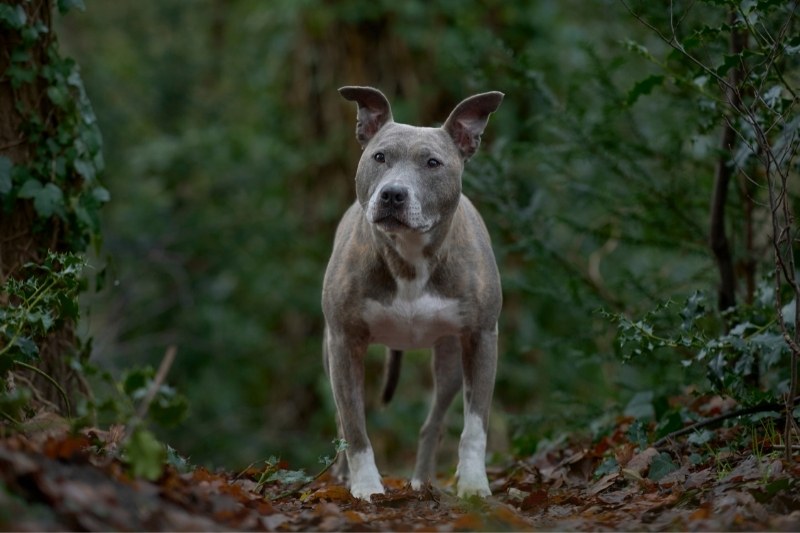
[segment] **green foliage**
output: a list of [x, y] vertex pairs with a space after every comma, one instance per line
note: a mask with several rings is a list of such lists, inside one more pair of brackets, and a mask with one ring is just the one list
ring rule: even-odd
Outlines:
[[25, 264], [25, 277], [18, 279], [8, 277], [0, 289], [0, 293], [8, 296], [8, 304], [0, 308], [0, 372], [5, 373], [18, 361], [33, 361], [38, 355], [38, 343], [52, 330], [65, 321], [77, 321], [79, 314], [77, 298], [83, 284], [82, 274], [86, 264], [84, 257], [73, 254], [63, 254], [50, 252], [42, 264]]
[[[95, 392], [80, 400], [75, 419], [65, 391], [56, 380], [37, 367], [40, 344], [52, 333], [78, 323], [80, 316], [79, 294], [87, 288], [85, 251], [90, 243], [100, 245], [99, 208], [110, 200], [110, 193], [98, 182], [104, 166], [101, 135], [75, 61], [61, 55], [53, 30], [44, 23], [50, 19], [49, 13], [30, 18], [25, 5], [0, 3], [0, 22], [9, 63], [0, 80], [10, 86], [16, 111], [22, 119], [20, 138], [4, 149], [23, 144], [28, 152], [17, 165], [8, 156], [0, 156], [0, 208], [3, 220], [15, 210], [22, 211], [29, 200], [38, 218], [30, 233], [46, 236], [48, 250], [37, 250], [47, 257], [39, 264], [26, 264], [18, 271], [1, 273], [0, 306], [0, 413], [17, 429], [33, 410], [33, 391], [9, 378], [9, 370], [23, 368], [47, 380], [62, 394], [73, 430], [94, 423], [98, 415], [107, 424], [124, 424], [128, 428], [121, 452], [133, 475], [155, 480], [160, 475], [166, 461], [185, 470], [189, 463], [165, 445], [147, 427], [148, 421], [163, 427], [176, 427], [189, 411], [186, 398], [169, 385], [155, 385], [153, 368], [129, 368], [119, 382], [81, 356], [51, 354], [69, 359], [69, 366], [83, 379], [95, 380]], [[58, 0], [59, 12], [85, 8], [82, 0]], [[14, 249], [2, 260], [14, 259]], [[87, 353], [91, 347], [91, 338], [85, 340]], [[57, 254], [52, 249], [67, 250]]]
[[[621, 314], [604, 314], [620, 328], [616, 341], [621, 358], [629, 362], [637, 358], [652, 361], [660, 356], [674, 361], [676, 354], [682, 355], [681, 364], [685, 367], [696, 365], [703, 367], [715, 391], [752, 403], [784, 393], [788, 389], [785, 375], [789, 352], [781, 330], [775, 319], [773, 294], [766, 282], [761, 285], [760, 296], [753, 305], [741, 307], [727, 316], [738, 324], [726, 333], [720, 326], [713, 310], [709, 307], [703, 294], [697, 291], [687, 299], [682, 309], [676, 314], [671, 300], [658, 306], [638, 320], [633, 320]], [[754, 374], [763, 375], [768, 395], [761, 394], [747, 379]]]
[[[104, 168], [102, 153], [102, 139], [76, 63], [71, 59], [62, 56], [55, 37], [40, 20], [29, 20], [22, 5], [12, 6], [0, 3], [0, 26], [13, 46], [9, 51], [10, 65], [2, 75], [12, 86], [17, 111], [25, 120], [22, 132], [24, 141], [34, 153], [30, 163], [15, 166], [6, 156], [0, 157], [0, 208], [7, 213], [14, 209], [17, 199], [32, 200], [37, 214], [42, 220], [59, 219], [66, 231], [65, 240], [69, 251], [83, 252], [92, 239], [99, 244], [99, 208], [109, 200], [109, 192], [97, 181]], [[57, 3], [62, 14], [72, 7], [84, 8], [81, 0], [62, 0]], [[36, 105], [31, 105], [29, 98], [19, 97], [22, 90], [36, 93]], [[33, 55], [40, 48], [44, 49], [43, 58]]]
[[[492, 117], [479, 152], [467, 165], [463, 189], [480, 208], [490, 230], [503, 278], [505, 304], [500, 326], [501, 354], [493, 421], [508, 422], [513, 448], [527, 454], [544, 441], [629, 409], [648, 414], [635, 438], [644, 442], [688, 417], [665, 408], [665, 398], [691, 384], [748, 395], [749, 354], [771, 345], [777, 325], [760, 302], [720, 317], [700, 295], [713, 293], [717, 279], [707, 241], [708, 210], [718, 152], [722, 105], [717, 78], [744, 60], [756, 84], [767, 65], [749, 51], [727, 59], [728, 4], [692, 2], [676, 31], [684, 47], [713, 62], [707, 72], [673, 51], [617, 3], [579, 1], [462, 3], [409, 1], [398, 5], [354, 0], [343, 2], [201, 2], [202, 9], [173, 2], [151, 4], [126, 0], [96, 5], [62, 33], [81, 62], [105, 136], [109, 188], [115, 200], [107, 209], [105, 241], [113, 260], [109, 288], [94, 307], [93, 328], [116, 334], [95, 350], [98, 359], [107, 365], [154, 364], [165, 342], [176, 343], [182, 355], [171, 374], [193, 405], [186, 425], [168, 437], [199, 462], [244, 464], [277, 448], [294, 464], [312, 462], [335, 431], [333, 407], [320, 361], [322, 319], [319, 304], [322, 275], [338, 218], [354, 197], [352, 179], [359, 152], [353, 138], [353, 107], [339, 99], [335, 88], [350, 83], [376, 84], [391, 96], [397, 121], [431, 124], [442, 121], [455, 103], [470, 93], [496, 89], [507, 93], [502, 108]], [[395, 401], [387, 410], [374, 410], [379, 379], [367, 382], [371, 435], [378, 457], [408, 457], [424, 417], [429, 379], [427, 358], [409, 356]], [[747, 248], [745, 225], [748, 195], [764, 204], [759, 187], [730, 196], [728, 221], [739, 264], [754, 259], [760, 279], [764, 269], [764, 242]], [[781, 3], [748, 3], [741, 23], [772, 28], [784, 13]], [[766, 390], [781, 391], [783, 350], [773, 346], [773, 363], [760, 359]], [[763, 111], [793, 108], [771, 73], [765, 78]], [[780, 63], [785, 79], [796, 80], [799, 39], [789, 31]], [[668, 5], [642, 1], [633, 6], [659, 28], [670, 28]], [[777, 146], [790, 146], [798, 123], [787, 120], [770, 130]], [[757, 178], [753, 152], [739, 138], [735, 163]], [[368, 376], [380, 375], [381, 356], [367, 357]], [[461, 430], [456, 415], [444, 445]]]
[[273, 456], [264, 462], [265, 466], [257, 482], [256, 491], [263, 491], [268, 483], [277, 483], [284, 486], [292, 486], [292, 489], [277, 496], [279, 498], [298, 492], [304, 487], [327, 472], [339, 457], [347, 448], [347, 443], [342, 439], [334, 439], [333, 443], [335, 452], [333, 460], [327, 456], [319, 457], [319, 462], [323, 465], [323, 469], [314, 476], [308, 476], [304, 470], [290, 470], [286, 468], [286, 463]]
[[129, 465], [133, 476], [155, 481], [161, 476], [167, 457], [166, 447], [149, 431], [139, 426], [133, 432], [124, 447], [123, 458]]
[[654, 457], [649, 469], [648, 478], [653, 481], [659, 481], [667, 475], [679, 469], [679, 466], [674, 462], [669, 454], [661, 451], [661, 453]]
[[[789, 350], [783, 335], [793, 335], [793, 302], [783, 307], [785, 324], [781, 323], [775, 310], [776, 303], [793, 300], [788, 287], [775, 287], [772, 244], [756, 249], [751, 235], [758, 224], [770, 224], [776, 212], [765, 209], [755, 216], [761, 202], [768, 205], [767, 190], [773, 188], [779, 175], [784, 179], [797, 174], [796, 154], [798, 149], [796, 133], [800, 118], [797, 114], [792, 78], [797, 76], [798, 61], [790, 45], [797, 39], [790, 24], [793, 6], [779, 2], [725, 2], [726, 9], [717, 9], [717, 1], [697, 8], [710, 14], [702, 24], [691, 24], [690, 9], [680, 11], [666, 10], [670, 20], [680, 16], [681, 24], [668, 27], [664, 11], [642, 3], [628, 10], [670, 46], [653, 54], [644, 45], [628, 40], [627, 48], [656, 66], [659, 72], [637, 82], [628, 93], [628, 102], [632, 104], [658, 86], [694, 104], [698, 119], [689, 124], [688, 135], [698, 140], [709, 133], [714, 125], [725, 125], [736, 134], [729, 159], [720, 162], [741, 174], [740, 197], [728, 209], [734, 211], [723, 223], [732, 230], [732, 238], [745, 248], [740, 264], [749, 264], [748, 293], [738, 295], [748, 302], [718, 315], [701, 292], [693, 293], [676, 317], [669, 299], [635, 320], [622, 313], [605, 314], [618, 324], [617, 348], [622, 359], [681, 356], [683, 367], [702, 366], [713, 389], [752, 404], [786, 393], [789, 388]], [[756, 266], [766, 272], [754, 291]]]
[[[148, 408], [148, 414], [151, 420], [165, 428], [174, 427], [181, 423], [188, 413], [188, 403], [185, 397], [177, 392], [174, 388], [161, 383], [158, 388], [153, 399]], [[151, 367], [129, 369], [125, 372], [119, 385], [124, 398], [131, 399], [127, 407], [118, 408], [118, 417], [123, 414], [122, 419], [133, 417], [132, 407], [143, 399], [154, 385], [155, 370]]]

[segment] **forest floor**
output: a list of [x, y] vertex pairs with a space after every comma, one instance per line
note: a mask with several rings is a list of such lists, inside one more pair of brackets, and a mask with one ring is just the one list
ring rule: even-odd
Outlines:
[[[259, 483], [264, 471], [253, 468], [237, 473], [168, 466], [155, 482], [133, 478], [118, 452], [125, 431], [118, 426], [106, 431], [87, 429], [71, 435], [60, 424], [43, 424], [41, 429], [0, 439], [0, 530], [42, 531], [49, 530], [149, 530], [190, 531], [244, 530], [291, 531], [414, 531], [625, 530], [648, 531], [681, 530], [800, 530], [800, 456], [787, 463], [774, 441], [780, 438], [772, 431], [754, 431], [741, 424], [699, 430], [655, 448], [636, 440], [635, 423], [622, 417], [606, 436], [589, 441], [570, 437], [543, 447], [533, 455], [490, 466], [489, 473], [493, 496], [484, 500], [460, 500], [453, 495], [452, 480], [441, 480], [437, 486], [414, 492], [404, 479], [384, 477], [387, 493], [368, 502], [355, 500], [326, 474], [297, 488], [275, 482]], [[726, 402], [712, 398], [695, 407], [712, 417]]]

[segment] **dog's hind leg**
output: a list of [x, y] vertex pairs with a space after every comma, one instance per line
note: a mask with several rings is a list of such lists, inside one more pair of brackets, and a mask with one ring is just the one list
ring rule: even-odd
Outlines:
[[457, 486], [458, 497], [478, 496], [483, 497], [492, 495], [485, 469], [485, 461], [488, 420], [496, 373], [497, 357], [497, 330], [495, 326], [494, 330], [484, 331], [467, 336], [462, 339], [464, 383], [464, 426], [459, 445], [459, 457], [456, 475], [458, 479]]
[[443, 433], [443, 423], [447, 410], [462, 384], [462, 372], [461, 349], [460, 341], [456, 336], [442, 338], [435, 344], [432, 363], [434, 378], [434, 389], [431, 407], [426, 420], [421, 429], [415, 468], [411, 483], [413, 489], [418, 490], [435, 477], [436, 457], [436, 452]]

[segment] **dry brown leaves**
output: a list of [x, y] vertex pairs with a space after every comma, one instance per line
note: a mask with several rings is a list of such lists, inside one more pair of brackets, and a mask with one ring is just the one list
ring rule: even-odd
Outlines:
[[[656, 482], [648, 477], [649, 469], [660, 452], [652, 448], [638, 451], [622, 437], [622, 430], [590, 446], [571, 443], [551, 447], [531, 457], [490, 468], [494, 496], [484, 501], [465, 502], [454, 497], [450, 488], [413, 491], [404, 479], [384, 478], [388, 493], [369, 502], [354, 500], [343, 486], [324, 476], [290, 497], [278, 497], [287, 487], [266, 485], [266, 496], [257, 488], [258, 472], [250, 471], [241, 476], [198, 468], [184, 475], [169, 467], [157, 483], [131, 479], [113, 451], [121, 441], [122, 429], [88, 430], [74, 437], [61, 430], [0, 439], [0, 530], [153, 530], [188, 531], [245, 530], [278, 531], [347, 531], [596, 530], [800, 530], [799, 463], [786, 464], [776, 455], [732, 455], [725, 457], [724, 468], [710, 462], [694, 464], [678, 449], [670, 451], [679, 467]], [[601, 461], [613, 454], [620, 468], [601, 476], [593, 475]]]

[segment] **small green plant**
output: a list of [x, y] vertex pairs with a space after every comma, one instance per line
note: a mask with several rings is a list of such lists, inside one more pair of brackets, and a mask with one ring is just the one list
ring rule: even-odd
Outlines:
[[307, 475], [304, 470], [290, 470], [285, 468], [286, 464], [279, 459], [273, 456], [265, 461], [265, 467], [259, 477], [255, 491], [258, 492], [263, 492], [269, 483], [277, 483], [284, 486], [293, 486], [290, 489], [277, 495], [274, 499], [280, 499], [298, 493], [305, 487], [326, 473], [336, 461], [340, 454], [344, 453], [348, 446], [346, 441], [342, 439], [335, 439], [333, 442], [335, 453], [334, 457], [324, 456], [319, 458], [319, 462], [323, 464], [323, 468], [314, 476]]
[[0, 294], [6, 295], [7, 303], [0, 310], [0, 371], [8, 371], [15, 363], [30, 361], [36, 358], [38, 354], [37, 342], [64, 321], [77, 319], [79, 315], [77, 296], [82, 286], [82, 273], [87, 263], [83, 257], [73, 254], [63, 254], [50, 252], [42, 264], [27, 263], [23, 268], [26, 275], [20, 279], [9, 277], [0, 289]]
[[[26, 263], [23, 268], [23, 278], [8, 277], [0, 288], [0, 292], [6, 300], [0, 308], [0, 378], [5, 377], [14, 368], [24, 368], [40, 375], [50, 382], [60, 392], [69, 412], [70, 408], [69, 400], [60, 385], [34, 365], [39, 355], [38, 345], [52, 330], [60, 328], [64, 322], [77, 321], [79, 314], [77, 297], [83, 283], [82, 273], [86, 265], [85, 259], [75, 254], [50, 252], [41, 264]], [[2, 412], [8, 421], [17, 421], [28, 402], [22, 400], [29, 396], [21, 389], [10, 387], [5, 379], [0, 379], [0, 401], [10, 409]]]
[[102, 409], [112, 422], [125, 425], [125, 437], [122, 444], [121, 457], [128, 466], [132, 475], [152, 480], [160, 477], [166, 464], [170, 464], [180, 469], [188, 469], [188, 461], [182, 458], [166, 444], [162, 443], [148, 427], [148, 422], [152, 422], [163, 428], [174, 427], [184, 420], [188, 412], [188, 402], [184, 396], [168, 385], [164, 383], [166, 375], [174, 360], [176, 353], [175, 348], [169, 348], [157, 371], [150, 367], [130, 369], [125, 372], [121, 380], [113, 383], [115, 393], [102, 402]]

